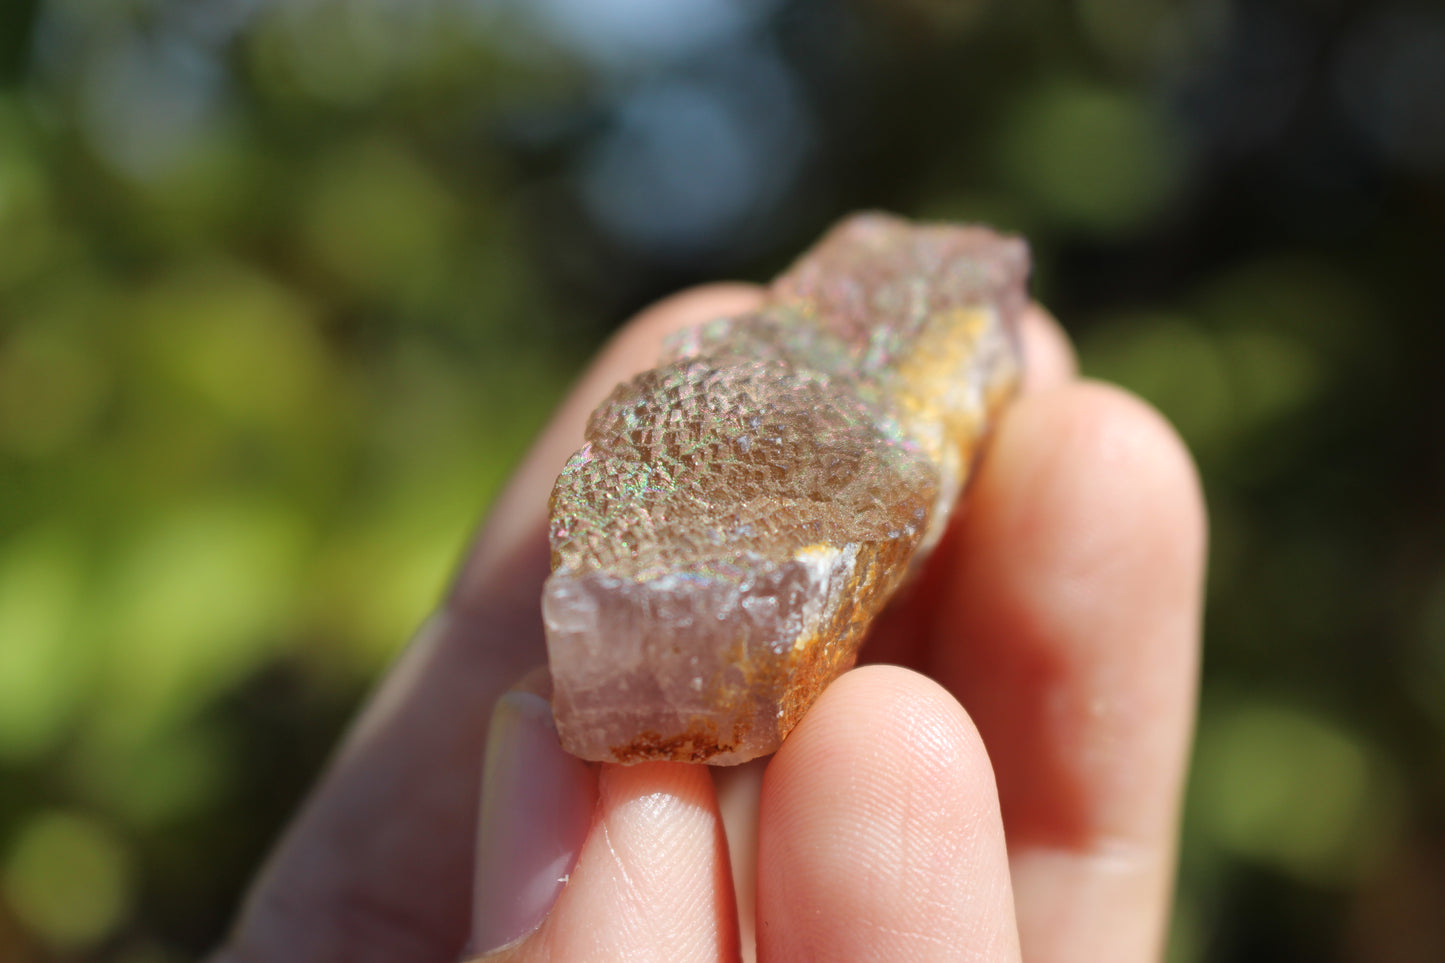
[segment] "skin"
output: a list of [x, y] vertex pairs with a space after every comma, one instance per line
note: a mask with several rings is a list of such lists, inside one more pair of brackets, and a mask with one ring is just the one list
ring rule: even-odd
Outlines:
[[[1077, 380], [1072, 350], [1057, 323], [1034, 307], [1022, 322], [1028, 369], [1024, 395], [1003, 419], [962, 512], [917, 584], [884, 616], [864, 654], [868, 662], [829, 687], [772, 760], [729, 778], [762, 774], [756, 792], [724, 792], [734, 847], [730, 857], [718, 795], [707, 768], [668, 763], [597, 767], [595, 815], [569, 881], [545, 923], [488, 960], [739, 960], [754, 928], [760, 960], [1006, 960], [1139, 962], [1160, 959], [1171, 894], [1181, 791], [1194, 714], [1206, 541], [1205, 511], [1194, 467], [1172, 428], [1142, 402], [1112, 387]], [[651, 365], [666, 332], [758, 303], [759, 289], [723, 284], [678, 295], [639, 315], [601, 352], [527, 456], [482, 529], [448, 598], [379, 687], [254, 884], [232, 934], [211, 962], [458, 960], [477, 907], [470, 905], [481, 764], [492, 704], [545, 655], [536, 603], [547, 568], [545, 513], [551, 482], [579, 441], [587, 414], [617, 382]], [[756, 831], [756, 850], [737, 842]]]

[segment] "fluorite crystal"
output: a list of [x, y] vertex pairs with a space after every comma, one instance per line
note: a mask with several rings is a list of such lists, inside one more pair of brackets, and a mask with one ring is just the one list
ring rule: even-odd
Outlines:
[[1026, 244], [982, 228], [911, 224], [890, 216], [869, 213], [845, 220], [771, 286], [765, 304], [753, 313], [709, 322], [672, 338], [657, 367], [618, 387], [590, 417], [584, 447], [569, 459], [551, 495], [552, 572], [542, 593], [556, 720], [564, 747], [586, 759], [625, 762], [661, 759], [732, 764], [774, 751], [828, 682], [852, 665], [869, 622], [940, 537], [990, 425], [1014, 390], [1021, 370], [1014, 325], [1025, 300]]

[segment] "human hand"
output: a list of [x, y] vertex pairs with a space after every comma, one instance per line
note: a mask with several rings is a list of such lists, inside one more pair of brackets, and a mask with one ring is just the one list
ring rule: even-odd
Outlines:
[[[961, 514], [915, 586], [884, 616], [862, 654], [867, 664], [833, 683], [768, 764], [751, 818], [758, 837], [755, 872], [739, 872], [743, 906], [754, 904], [761, 960], [915, 960], [1142, 961], [1159, 959], [1172, 886], [1179, 801], [1193, 718], [1205, 545], [1204, 510], [1192, 464], [1175, 435], [1155, 413], [1118, 390], [1074, 380], [1072, 353], [1056, 324], [1034, 309], [1025, 316], [1026, 393], [1002, 420]], [[607, 347], [559, 411], [497, 502], [449, 596], [371, 699], [326, 774], [259, 876], [231, 937], [213, 961], [453, 961], [467, 944], [500, 960], [735, 960], [741, 952], [728, 843], [709, 769], [676, 763], [592, 767], [560, 751], [542, 698], [509, 685], [546, 659], [537, 602], [547, 567], [546, 496], [593, 406], [619, 381], [652, 364], [667, 331], [756, 305], [757, 289], [724, 285], [677, 296], [642, 314]], [[486, 746], [485, 803], [477, 775]]]

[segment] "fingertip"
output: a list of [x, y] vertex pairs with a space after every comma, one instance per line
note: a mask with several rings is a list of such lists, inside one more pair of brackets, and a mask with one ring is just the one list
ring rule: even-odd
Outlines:
[[603, 764], [599, 770], [597, 818], [551, 915], [527, 941], [498, 957], [513, 963], [592, 959], [664, 960], [682, 963], [736, 959], [738, 951], [737, 927], [725, 840], [707, 767], [669, 762], [657, 762], [626, 766]]
[[[1156, 409], [1126, 390], [1097, 380], [1060, 385], [1020, 401], [1004, 421], [994, 454], [980, 478], [982, 508], [974, 515], [981, 527], [993, 522], [1018, 525], [1024, 546], [1055, 536], [1100, 552], [1121, 549], [1126, 557], [1137, 558], [1146, 547], [1170, 548], [1179, 558], [1174, 570], [1201, 568], [1207, 529], [1203, 490], [1194, 461], [1176, 430]], [[1080, 531], [1091, 532], [1097, 545], [1085, 546]]]
[[1070, 339], [1061, 324], [1044, 308], [1036, 303], [1030, 303], [1021, 315], [1019, 329], [1024, 359], [1023, 392], [1034, 393], [1069, 382], [1077, 376], [1077, 358]]
[[865, 767], [887, 766], [905, 757], [909, 762], [908, 776], [954, 782], [985, 808], [989, 805], [994, 781], [984, 745], [973, 722], [958, 701], [934, 680], [909, 669], [892, 665], [867, 665], [846, 673], [829, 686], [779, 751], [766, 777], [776, 781], [798, 770], [826, 769], [843, 761], [854, 766], [862, 755]]
[[760, 957], [774, 959], [852, 959], [862, 945], [878, 960], [1017, 959], [1016, 934], [1003, 833], [991, 768], [978, 732], [958, 702], [936, 683], [912, 671], [891, 666], [868, 666], [850, 671], [831, 685], [783, 745], [766, 772], [761, 800], [758, 891]]
[[646, 762], [633, 765], [603, 764], [599, 782], [601, 815], [611, 855], [630, 865], [629, 874], [639, 873], [661, 879], [670, 874], [679, 859], [688, 864], [707, 865], [716, 854], [711, 848], [718, 825], [717, 805], [712, 782], [706, 767], [669, 762]]

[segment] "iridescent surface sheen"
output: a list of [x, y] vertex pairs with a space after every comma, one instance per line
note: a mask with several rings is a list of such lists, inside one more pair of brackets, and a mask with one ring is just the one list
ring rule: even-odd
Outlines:
[[1020, 364], [1013, 327], [1025, 300], [1026, 245], [981, 228], [913, 224], [887, 215], [865, 214], [845, 220], [772, 285], [766, 304], [755, 313], [706, 323], [672, 338], [658, 367], [618, 387], [591, 416], [584, 447], [569, 460], [554, 488], [551, 506], [552, 573], [542, 593], [557, 722], [564, 746], [583, 758], [624, 762], [663, 759], [733, 764], [773, 751], [826, 684], [853, 664], [868, 623], [941, 535], [985, 435], [1017, 383]]

